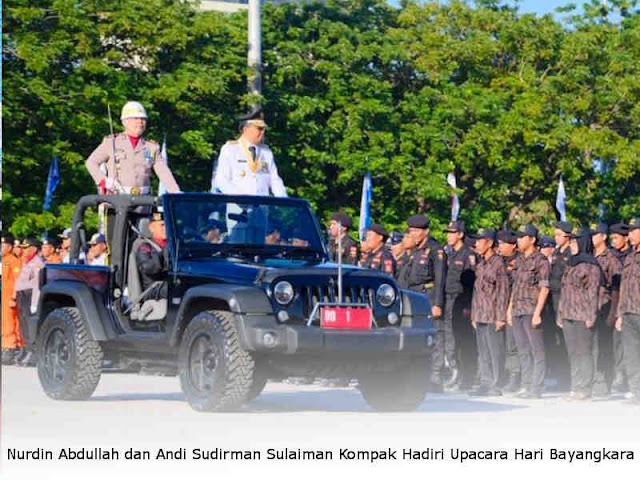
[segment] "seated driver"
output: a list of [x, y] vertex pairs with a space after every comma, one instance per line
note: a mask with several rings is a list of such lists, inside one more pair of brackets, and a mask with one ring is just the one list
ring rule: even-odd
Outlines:
[[142, 284], [142, 290], [145, 291], [155, 282], [162, 281], [163, 283], [154, 289], [145, 296], [145, 299], [158, 299], [167, 297], [166, 269], [166, 236], [165, 223], [160, 213], [154, 213], [152, 220], [149, 225], [149, 229], [151, 233], [151, 239], [155, 246], [145, 242], [140, 247], [136, 253], [136, 258]]

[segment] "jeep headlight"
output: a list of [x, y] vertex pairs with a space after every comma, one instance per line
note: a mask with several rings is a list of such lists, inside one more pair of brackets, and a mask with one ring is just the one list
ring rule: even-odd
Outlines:
[[282, 305], [286, 305], [290, 303], [293, 299], [294, 295], [294, 290], [292, 285], [287, 281], [279, 281], [275, 286], [273, 290], [274, 297], [277, 302]]
[[395, 289], [391, 285], [384, 283], [379, 286], [376, 292], [376, 299], [378, 303], [384, 307], [389, 307], [394, 303], [396, 296]]

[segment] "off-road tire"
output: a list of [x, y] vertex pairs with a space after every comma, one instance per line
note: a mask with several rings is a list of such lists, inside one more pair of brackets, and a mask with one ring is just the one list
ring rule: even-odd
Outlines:
[[254, 370], [251, 385], [247, 394], [246, 402], [251, 402], [259, 396], [267, 385], [269, 378], [268, 369], [265, 363], [267, 361], [263, 359], [256, 359], [254, 356]]
[[191, 321], [186, 328], [181, 342], [179, 354], [179, 376], [182, 389], [190, 405], [197, 411], [227, 411], [236, 409], [245, 402], [251, 386], [254, 369], [254, 362], [250, 354], [240, 346], [233, 316], [230, 312], [210, 310], [199, 313]]
[[423, 403], [429, 386], [429, 375], [428, 362], [421, 361], [416, 364], [409, 365], [404, 368], [390, 372], [383, 372], [367, 375], [359, 379], [359, 388], [365, 400], [376, 411], [414, 411]]
[[37, 370], [39, 379], [43, 389], [48, 396], [57, 400], [85, 400], [91, 397], [99, 382], [101, 375], [103, 360], [103, 352], [100, 344], [91, 338], [87, 327], [79, 310], [74, 307], [66, 307], [53, 310], [48, 314], [39, 331], [37, 343]]

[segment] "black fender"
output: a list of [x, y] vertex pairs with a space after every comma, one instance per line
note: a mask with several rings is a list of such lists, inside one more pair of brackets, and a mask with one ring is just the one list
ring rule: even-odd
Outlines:
[[401, 318], [401, 326], [406, 327], [414, 327], [431, 329], [435, 335], [436, 329], [432, 322], [431, 307], [431, 302], [426, 294], [407, 289], [403, 289], [401, 292], [402, 303]]
[[77, 309], [78, 308], [93, 340], [100, 341], [105, 341], [115, 337], [109, 329], [105, 328], [109, 320], [109, 314], [97, 293], [84, 283], [64, 280], [60, 280], [45, 284], [40, 293], [37, 314], [34, 318], [37, 322], [36, 329], [30, 328], [31, 332], [38, 332], [41, 325], [48, 314], [52, 309], [47, 307], [48, 302], [53, 301], [64, 306], [69, 306], [72, 302], [66, 303], [64, 299], [70, 299]]
[[[177, 314], [174, 328], [169, 337], [170, 346], [177, 346], [181, 338], [185, 325], [192, 317], [192, 307], [202, 301], [206, 303], [214, 301], [236, 315], [249, 316], [256, 315], [273, 317], [275, 326], [275, 319], [272, 306], [264, 290], [259, 287], [217, 284], [206, 284], [189, 289], [183, 298]], [[245, 335], [245, 331], [238, 331], [242, 341]]]

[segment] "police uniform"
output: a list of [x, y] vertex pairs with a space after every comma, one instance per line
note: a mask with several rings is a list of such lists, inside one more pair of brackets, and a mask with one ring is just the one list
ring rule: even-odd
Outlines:
[[[451, 247], [447, 253], [447, 271], [445, 287], [444, 330], [444, 344], [436, 347], [442, 347], [436, 358], [437, 364], [432, 366], [434, 372], [441, 371], [444, 367], [445, 358], [453, 374], [450, 383], [458, 377], [458, 360], [460, 360], [462, 370], [460, 380], [460, 384], [465, 387], [470, 387], [475, 376], [477, 361], [476, 343], [473, 329], [470, 321], [470, 312], [477, 259], [475, 253], [463, 242], [459, 249]], [[464, 223], [460, 221], [451, 221], [448, 226], [447, 232], [464, 232]]]
[[[544, 323], [543, 333], [545, 340], [545, 351], [547, 356], [550, 375], [557, 379], [557, 389], [565, 389], [569, 387], [570, 379], [569, 362], [564, 333], [556, 324], [558, 316], [561, 293], [562, 277], [567, 268], [568, 261], [571, 256], [571, 252], [568, 245], [563, 248], [556, 247], [552, 258], [549, 283], [550, 287], [551, 304], [547, 303], [543, 312], [553, 307], [552, 320]], [[569, 235], [573, 232], [573, 225], [565, 221], [560, 221], [555, 224], [556, 228]]]
[[[504, 391], [511, 392], [519, 390], [521, 378], [521, 372], [515, 340], [513, 333], [513, 327], [507, 324], [505, 330], [505, 368], [508, 379], [508, 384], [504, 387]], [[519, 261], [521, 257], [521, 253], [516, 250], [511, 256], [503, 257], [504, 262], [509, 280], [509, 292], [513, 286], [515, 273]], [[514, 245], [517, 243], [517, 236], [510, 230], [500, 230], [497, 235], [498, 241]]]
[[[86, 162], [86, 166], [97, 185], [101, 184], [104, 180], [111, 179], [117, 180], [125, 191], [115, 193], [140, 194], [151, 194], [151, 185], [150, 178], [152, 169], [156, 172], [159, 179], [166, 187], [168, 192], [175, 193], [181, 191], [166, 163], [160, 154], [161, 150], [157, 143], [141, 137], [134, 148], [126, 133], [115, 134], [115, 143], [113, 135], [107, 136], [88, 158]], [[108, 173], [106, 177], [99, 167], [106, 162]], [[111, 159], [115, 144], [115, 160]]]
[[[359, 251], [357, 243], [346, 233], [342, 238], [341, 242], [342, 250], [342, 262], [346, 264], [357, 265], [359, 257]], [[352, 221], [349, 216], [341, 212], [336, 212], [332, 214], [331, 219], [339, 222], [342, 226], [347, 228], [347, 232], [352, 226]], [[335, 239], [331, 238], [328, 246], [331, 262], [338, 263], [338, 243]]]
[[[376, 249], [369, 252], [362, 266], [365, 268], [381, 271], [393, 277], [395, 274], [396, 264], [395, 259], [387, 246], [384, 243]], [[383, 238], [383, 243], [390, 236], [381, 225], [373, 224], [368, 229], [384, 237]]]
[[[428, 235], [420, 245], [416, 246], [411, 255], [411, 259], [407, 268], [406, 277], [402, 279], [402, 287], [425, 293], [429, 296], [432, 305], [443, 309], [445, 301], [446, 255], [440, 244]], [[438, 367], [443, 364], [444, 346], [444, 323], [442, 317], [434, 317], [433, 322], [437, 330], [435, 337], [435, 343], [432, 353], [432, 362], [435, 367], [432, 372], [431, 381], [433, 390], [442, 390], [441, 368]], [[431, 221], [424, 215], [414, 215], [407, 220], [409, 228], [417, 228], [428, 229]]]

